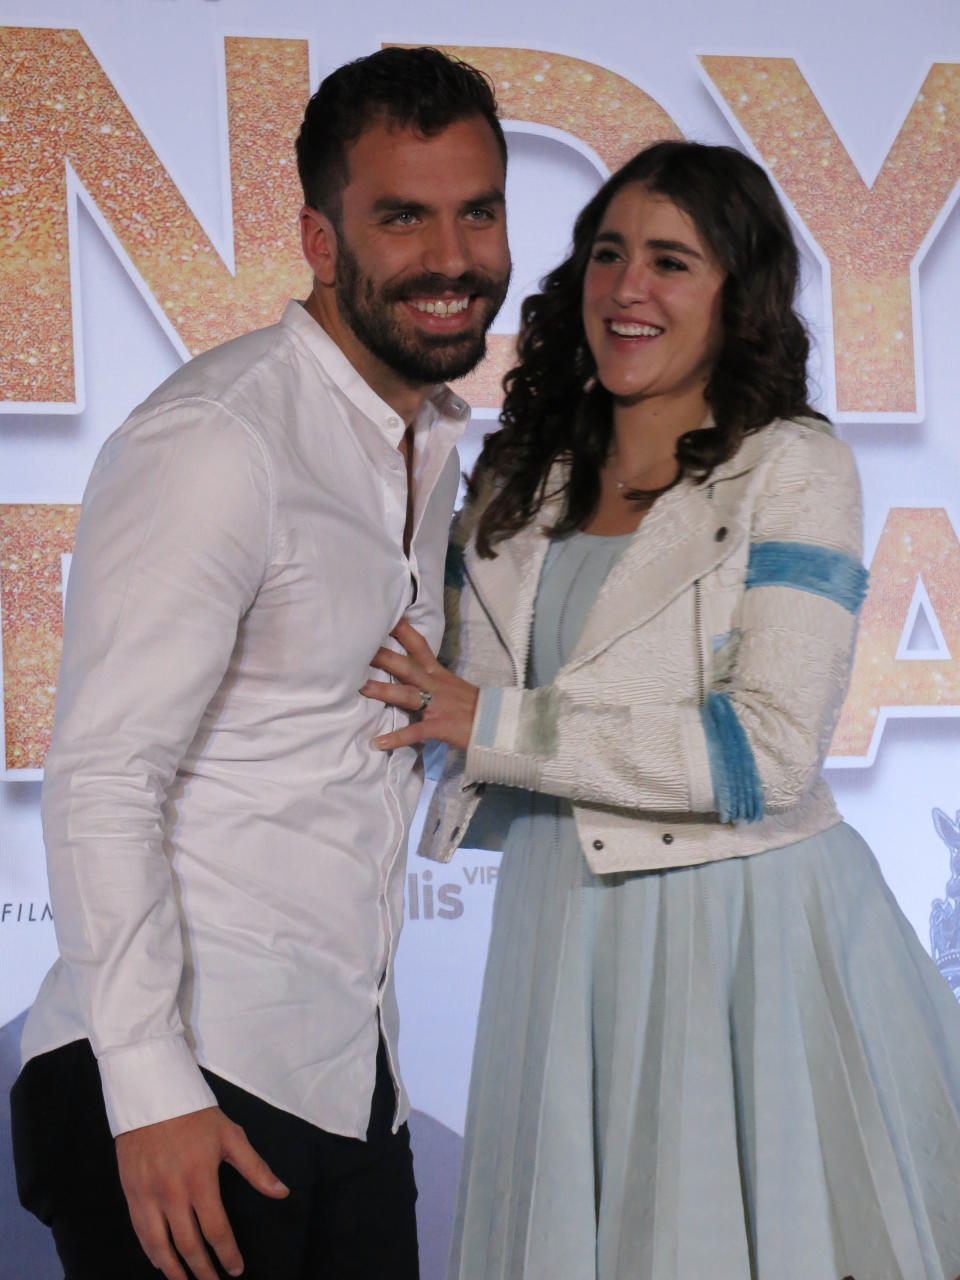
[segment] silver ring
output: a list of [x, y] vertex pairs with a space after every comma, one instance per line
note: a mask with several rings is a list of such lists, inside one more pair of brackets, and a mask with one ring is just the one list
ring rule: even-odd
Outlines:
[[420, 697], [420, 705], [418, 709], [421, 713], [426, 709], [432, 700], [433, 695], [431, 691], [421, 689], [418, 690]]

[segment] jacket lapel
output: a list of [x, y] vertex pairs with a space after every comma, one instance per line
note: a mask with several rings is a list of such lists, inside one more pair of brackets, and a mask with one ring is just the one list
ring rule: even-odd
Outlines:
[[478, 598], [485, 609], [512, 659], [517, 683], [524, 684], [534, 603], [540, 574], [550, 541], [543, 531], [555, 522], [561, 505], [557, 492], [564, 479], [564, 469], [555, 463], [548, 479], [547, 492], [553, 496], [545, 500], [535, 520], [511, 538], [497, 545], [496, 559], [482, 559], [478, 556], [472, 538], [465, 555], [465, 571]]
[[530, 624], [538, 577], [548, 545], [548, 539], [541, 534], [539, 526], [530, 525], [496, 548], [496, 559], [480, 559], [472, 542], [465, 556], [466, 574], [480, 603], [484, 608], [513, 662], [516, 682], [522, 685], [525, 675], [525, 662]]
[[[576, 650], [565, 670], [574, 670], [628, 632], [656, 615], [694, 582], [728, 558], [750, 533], [742, 512], [758, 461], [771, 455], [771, 437], [764, 431], [748, 436], [733, 459], [717, 467], [707, 486], [684, 482], [659, 499], [608, 576], [587, 619]], [[497, 548], [498, 554], [494, 560], [480, 560], [471, 541], [464, 559], [467, 575], [510, 654], [518, 685], [525, 679], [532, 615], [540, 574], [549, 542], [542, 530], [556, 520], [560, 504], [557, 497], [545, 501], [536, 520]], [[548, 492], [554, 493], [562, 483], [565, 470], [556, 464], [548, 480]]]
[[[739, 547], [746, 533], [726, 503], [708, 498], [708, 490], [685, 485], [660, 498], [610, 572], [586, 620], [581, 636], [567, 669], [575, 669], [628, 632], [644, 624]], [[718, 530], [726, 530], [719, 539]]]
[[748, 436], [734, 458], [716, 468], [708, 484], [683, 483], [660, 498], [638, 528], [633, 540], [610, 572], [588, 616], [575, 652], [566, 669], [574, 670], [628, 632], [644, 624], [695, 582], [730, 557], [749, 535], [748, 522], [744, 515], [747, 492], [754, 484], [756, 465], [770, 448], [763, 432]]

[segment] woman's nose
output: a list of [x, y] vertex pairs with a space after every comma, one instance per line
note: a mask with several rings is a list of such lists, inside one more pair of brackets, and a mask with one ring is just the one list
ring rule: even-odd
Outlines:
[[619, 275], [612, 295], [615, 302], [625, 307], [635, 302], [647, 301], [651, 291], [651, 273], [645, 263], [626, 263]]

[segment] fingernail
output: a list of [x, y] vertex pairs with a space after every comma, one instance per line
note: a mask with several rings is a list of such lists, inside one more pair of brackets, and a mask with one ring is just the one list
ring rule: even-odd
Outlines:
[[238, 1266], [227, 1268], [228, 1274], [232, 1276], [238, 1276], [242, 1275], [244, 1269], [243, 1264], [238, 1265]]
[[373, 738], [370, 745], [377, 749], [381, 750], [385, 750], [384, 742], [384, 738]]

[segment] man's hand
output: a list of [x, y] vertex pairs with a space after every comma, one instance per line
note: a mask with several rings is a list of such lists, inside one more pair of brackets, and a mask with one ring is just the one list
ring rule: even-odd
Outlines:
[[177, 1255], [187, 1264], [196, 1280], [217, 1280], [204, 1240], [231, 1276], [241, 1275], [243, 1262], [220, 1198], [218, 1171], [222, 1161], [231, 1165], [256, 1189], [269, 1197], [282, 1198], [289, 1192], [249, 1144], [242, 1129], [228, 1119], [219, 1108], [211, 1107], [117, 1135], [116, 1145], [119, 1173], [135, 1231], [149, 1261], [169, 1280], [188, 1280]]

